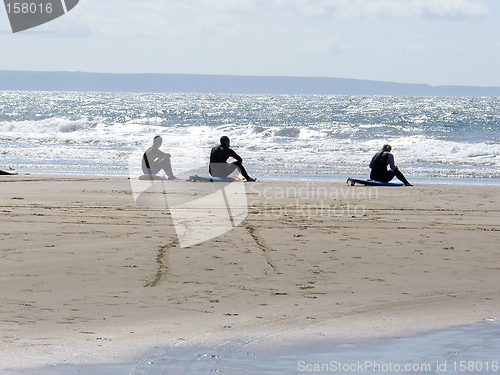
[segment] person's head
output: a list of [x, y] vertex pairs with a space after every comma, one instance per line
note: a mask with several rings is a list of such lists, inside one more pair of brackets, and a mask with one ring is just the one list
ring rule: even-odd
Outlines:
[[226, 136], [222, 136], [220, 139], [220, 144], [229, 147], [230, 143], [230, 141], [228, 137]]
[[385, 144], [382, 148], [382, 152], [383, 151], [391, 152], [392, 148], [389, 144]]
[[161, 136], [158, 135], [154, 137], [153, 141], [153, 145], [158, 148], [161, 147], [162, 143], [162, 139]]

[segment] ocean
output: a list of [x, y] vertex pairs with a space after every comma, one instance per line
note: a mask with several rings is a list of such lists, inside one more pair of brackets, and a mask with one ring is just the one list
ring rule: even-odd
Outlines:
[[176, 175], [193, 172], [206, 174], [210, 149], [224, 135], [230, 136], [232, 148], [241, 156], [251, 175], [259, 178], [316, 179], [343, 179], [350, 176], [368, 177], [370, 159], [386, 142], [392, 145], [396, 163], [408, 179], [482, 181], [498, 183], [500, 178], [500, 97], [415, 97], [296, 95], [254, 95], [40, 92], [3, 91], [0, 96], [0, 166], [10, 166], [22, 173], [38, 174], [128, 175], [129, 157], [150, 147], [154, 135], [161, 135], [164, 141], [161, 149], [172, 154], [172, 166]]

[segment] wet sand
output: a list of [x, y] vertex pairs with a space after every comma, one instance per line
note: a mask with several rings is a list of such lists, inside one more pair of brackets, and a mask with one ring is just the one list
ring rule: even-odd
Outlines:
[[[181, 348], [191, 346], [215, 348], [230, 347], [251, 351], [327, 342], [338, 342], [412, 334], [499, 319], [500, 238], [499, 186], [429, 185], [399, 188], [349, 187], [340, 183], [262, 181], [254, 184], [239, 182], [245, 189], [237, 198], [247, 197], [248, 212], [242, 223], [227, 233], [192, 246], [181, 247], [170, 209], [147, 210], [135, 204], [129, 179], [120, 177], [9, 176], [0, 178], [0, 240], [2, 346], [0, 352], [2, 374], [14, 369], [60, 364], [122, 363], [159, 347]], [[167, 197], [174, 195], [192, 199], [204, 194], [208, 184], [177, 181], [168, 183]]]
[[405, 337], [373, 338], [359, 341], [327, 344], [322, 343], [306, 346], [298, 345], [284, 349], [247, 351], [235, 350], [226, 347], [212, 348], [195, 347], [167, 348], [157, 351], [133, 363], [94, 365], [61, 365], [44, 367], [35, 370], [32, 375], [62, 375], [70, 373], [77, 373], [83, 375], [110, 374], [120, 375], [139, 374], [193, 374], [218, 373], [235, 373], [243, 375], [261, 373], [270, 375], [316, 373], [337, 373], [360, 374], [372, 373], [391, 374], [431, 374], [448, 375], [470, 373], [485, 374], [498, 372], [500, 368], [500, 322], [484, 322], [478, 325], [458, 327], [448, 330], [429, 332]]

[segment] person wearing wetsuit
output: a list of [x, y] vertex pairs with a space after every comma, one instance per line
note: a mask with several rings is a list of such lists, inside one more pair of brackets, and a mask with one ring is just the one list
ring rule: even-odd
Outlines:
[[[387, 182], [391, 181], [395, 176], [406, 185], [404, 186], [412, 186], [406, 179], [395, 164], [393, 154], [390, 152], [392, 149], [390, 145], [387, 144], [383, 146], [381, 151], [374, 155], [369, 165], [371, 169], [370, 178], [372, 180], [382, 182]], [[390, 169], [386, 169], [389, 164]]]
[[162, 138], [159, 136], [155, 136], [153, 140], [153, 145], [143, 154], [142, 163], [142, 170], [145, 175], [156, 175], [162, 169], [168, 177], [169, 180], [177, 179], [173, 174], [170, 160], [171, 156], [169, 153], [165, 153], [158, 149], [162, 146]]
[[[212, 177], [228, 177], [237, 167], [247, 182], [248, 181], [256, 181], [256, 179], [249, 176], [242, 164], [242, 158], [230, 148], [230, 139], [226, 136], [222, 136], [220, 140], [220, 145], [212, 147], [210, 157], [209, 172]], [[231, 163], [226, 163], [229, 157], [236, 159], [236, 161]]]

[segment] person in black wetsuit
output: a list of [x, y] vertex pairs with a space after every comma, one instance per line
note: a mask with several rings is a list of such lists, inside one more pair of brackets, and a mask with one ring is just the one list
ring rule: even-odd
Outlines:
[[153, 140], [153, 145], [143, 154], [142, 163], [142, 170], [145, 175], [156, 175], [162, 169], [168, 177], [169, 180], [173, 180], [177, 179], [173, 174], [170, 160], [171, 156], [169, 153], [165, 153], [159, 149], [162, 144], [162, 138], [159, 136], [155, 136]]
[[[382, 182], [387, 182], [391, 181], [395, 176], [406, 185], [404, 186], [412, 186], [406, 179], [394, 163], [394, 157], [391, 151], [392, 149], [390, 145], [387, 144], [383, 146], [381, 151], [374, 155], [369, 165], [371, 169], [370, 178], [372, 180]], [[389, 164], [390, 169], [386, 169]]]
[[[212, 177], [228, 177], [237, 167], [247, 182], [248, 181], [256, 181], [256, 179], [249, 176], [242, 164], [242, 158], [230, 148], [230, 139], [226, 136], [222, 136], [220, 140], [220, 145], [212, 147], [210, 158], [209, 172]], [[236, 159], [236, 161], [231, 163], [226, 163], [229, 157]]]

